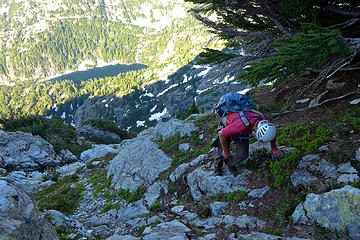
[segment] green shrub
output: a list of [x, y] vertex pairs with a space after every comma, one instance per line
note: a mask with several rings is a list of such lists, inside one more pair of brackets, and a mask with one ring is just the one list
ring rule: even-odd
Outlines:
[[246, 195], [246, 191], [242, 190], [240, 190], [226, 194], [217, 194], [215, 198], [216, 201], [225, 201], [233, 203], [238, 203], [244, 200], [247, 194]]
[[289, 223], [291, 221], [291, 217], [297, 206], [300, 202], [300, 198], [296, 197], [295, 197], [284, 200], [281, 200], [281, 201], [267, 208], [266, 211], [271, 220], [272, 223], [279, 224]]
[[337, 56], [347, 57], [350, 53], [349, 50], [346, 46], [340, 32], [336, 30], [330, 30], [311, 24], [304, 24], [302, 33], [297, 34], [291, 38], [282, 38], [275, 41], [274, 46], [276, 50], [275, 56], [266, 58], [252, 64], [251, 67], [247, 68], [245, 73], [242, 74], [238, 77], [245, 79], [246, 81], [254, 86], [258, 85], [265, 78], [267, 83], [275, 80], [279, 83], [283, 80], [293, 75], [300, 76], [309, 68], [319, 68], [332, 57]]
[[79, 206], [80, 201], [83, 196], [84, 185], [78, 183], [79, 179], [77, 176], [73, 175], [71, 176], [67, 176], [43, 190], [35, 193], [35, 199], [37, 202], [40, 210], [48, 210], [53, 209], [58, 211], [66, 215], [71, 215], [75, 209]]
[[319, 147], [329, 141], [330, 137], [334, 130], [324, 125], [317, 125], [311, 124], [307, 125], [299, 124], [294, 125], [289, 125], [279, 130], [277, 140], [281, 144], [289, 146], [294, 147], [302, 151], [312, 152], [316, 151]]
[[296, 149], [292, 154], [285, 154], [285, 155], [281, 160], [275, 161], [270, 163], [270, 173], [272, 174], [273, 182], [274, 183], [272, 183], [274, 187], [279, 188], [283, 187], [285, 189], [284, 190], [288, 191], [288, 187], [290, 179], [291, 173], [292, 175], [293, 170], [297, 163], [297, 161], [300, 157], [300, 151]]
[[155, 203], [148, 207], [149, 212], [150, 211], [154, 211], [159, 208], [161, 207], [161, 203], [159, 202], [155, 202]]
[[20, 131], [32, 133], [34, 135], [38, 135], [54, 146], [55, 151], [59, 154], [62, 149], [68, 149], [73, 152], [77, 153], [74, 148], [79, 145], [76, 142], [77, 136], [76, 129], [72, 126], [66, 124], [60, 119], [48, 119], [44, 117], [40, 116], [33, 116], [25, 118], [17, 119], [6, 119], [0, 121], [2, 123], [4, 131], [12, 131], [10, 132]]
[[175, 116], [179, 119], [185, 120], [187, 118], [191, 115], [194, 114], [198, 114], [200, 113], [198, 107], [197, 108], [196, 104], [194, 100], [190, 108], [182, 115], [181, 113], [177, 113], [177, 116]]
[[199, 55], [200, 59], [198, 61], [197, 59], [197, 64], [220, 63], [229, 60], [236, 57], [237, 57], [241, 56], [236, 54], [225, 53], [221, 51], [213, 49], [205, 48], [205, 52], [201, 52]]

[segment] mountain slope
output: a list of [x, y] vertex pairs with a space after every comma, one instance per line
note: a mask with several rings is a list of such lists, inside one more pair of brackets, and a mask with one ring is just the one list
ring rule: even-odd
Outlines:
[[211, 35], [204, 30], [196, 20], [186, 13], [189, 5], [179, 1], [116, 0], [116, 1], [105, 0], [85, 1], [59, 1], [26, 0], [13, 2], [4, 1], [0, 2], [0, 47], [0, 83], [9, 84], [28, 80], [45, 79], [55, 75], [110, 63], [141, 63], [157, 69], [157, 76], [169, 73], [193, 58], [200, 48], [208, 43]]

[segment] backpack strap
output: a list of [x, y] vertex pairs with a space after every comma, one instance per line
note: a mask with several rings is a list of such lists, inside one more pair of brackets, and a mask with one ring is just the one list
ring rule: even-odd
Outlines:
[[[239, 116], [235, 117], [234, 120], [240, 118], [242, 118], [241, 119], [247, 130], [249, 130], [250, 126], [251, 126], [249, 121], [246, 117], [257, 118], [261, 120], [265, 119], [265, 115], [259, 111], [251, 109], [249, 110], [247, 110], [247, 112], [251, 112], [260, 115], [260, 118], [259, 116], [251, 115], [246, 115], [244, 111], [240, 111], [239, 114]], [[222, 123], [225, 128], [229, 122], [230, 124], [230, 122], [227, 118], [227, 116], [223, 116], [221, 119], [221, 123]]]
[[250, 109], [249, 112], [252, 112], [257, 114], [261, 116], [262, 119], [265, 119], [265, 115], [261, 112], [253, 109]]
[[261, 119], [261, 120], [265, 119], [265, 118], [264, 114], [256, 110], [251, 109], [247, 111], [250, 112], [260, 115], [260, 118], [259, 116], [251, 115], [246, 115], [243, 110], [239, 112], [239, 116], [235, 117], [234, 120], [240, 118], [241, 118], [241, 119], [247, 130], [249, 130], [250, 126], [250, 123], [248, 119], [246, 118], [248, 117]]
[[222, 117], [220, 121], [225, 128], [229, 122], [230, 123], [228, 119], [227, 120], [227, 116], [223, 116], [225, 117]]

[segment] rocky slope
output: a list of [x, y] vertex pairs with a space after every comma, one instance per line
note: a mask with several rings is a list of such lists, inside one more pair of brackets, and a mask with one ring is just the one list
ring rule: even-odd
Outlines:
[[[289, 185], [290, 193], [276, 187], [268, 180], [263, 171], [272, 160], [261, 150], [270, 146], [253, 143], [250, 148], [252, 155], [248, 163], [239, 167], [239, 172], [236, 176], [230, 175], [224, 167], [224, 176], [215, 176], [213, 166], [216, 150], [208, 147], [216, 121], [213, 115], [193, 115], [188, 122], [172, 119], [143, 131], [134, 139], [126, 140], [116, 145], [95, 145], [90, 149], [82, 153], [80, 159], [73, 159], [70, 164], [59, 163], [57, 155], [47, 160], [58, 166], [51, 170], [37, 171], [25, 164], [19, 164], [20, 169], [14, 172], [11, 168], [1, 169], [6, 176], [1, 179], [4, 183], [11, 182], [23, 185], [27, 192], [33, 191], [40, 207], [44, 209], [59, 209], [43, 211], [42, 215], [57, 229], [58, 235], [61, 239], [105, 239], [109, 240], [124, 239], [322, 239], [337, 236], [341, 239], [358, 239], [360, 235], [359, 197], [360, 199], [359, 180], [360, 150], [352, 152], [350, 160], [342, 159], [338, 164], [328, 158], [331, 145], [325, 145], [310, 154], [305, 154], [297, 160], [292, 170]], [[78, 203], [56, 200], [80, 189]], [[31, 228], [21, 232], [23, 237], [9, 238], [10, 228], [2, 228], [1, 236], [5, 239], [25, 239]], [[3, 147], [9, 153], [1, 157], [7, 163], [12, 157], [9, 144]], [[2, 193], [0, 206], [6, 206], [7, 196]], [[287, 153], [296, 152], [296, 148], [280, 147]], [[24, 203], [26, 209], [33, 205], [33, 199]], [[9, 216], [2, 213], [2, 222], [10, 221]], [[13, 133], [2, 134], [5, 142]], [[35, 220], [33, 227], [42, 224], [42, 220]], [[19, 148], [20, 153], [30, 150]], [[42, 143], [43, 148], [47, 149], [47, 143]], [[31, 239], [40, 239], [38, 234]], [[56, 179], [46, 180], [56, 175]], [[14, 190], [18, 194], [22, 194], [20, 190]], [[75, 210], [68, 213], [69, 207]], [[27, 187], [31, 181], [32, 188]], [[41, 239], [57, 239], [50, 237]]]

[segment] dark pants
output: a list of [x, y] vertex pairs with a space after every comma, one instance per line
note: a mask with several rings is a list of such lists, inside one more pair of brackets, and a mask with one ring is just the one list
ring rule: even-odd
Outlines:
[[[235, 167], [249, 156], [249, 140], [247, 139], [240, 139], [238, 140], [234, 140], [235, 147], [234, 152], [234, 156], [230, 157], [230, 158], [226, 164], [230, 167]], [[215, 168], [220, 168], [223, 166], [224, 158], [222, 155], [222, 148], [220, 143], [219, 145], [217, 155], [215, 163]]]

